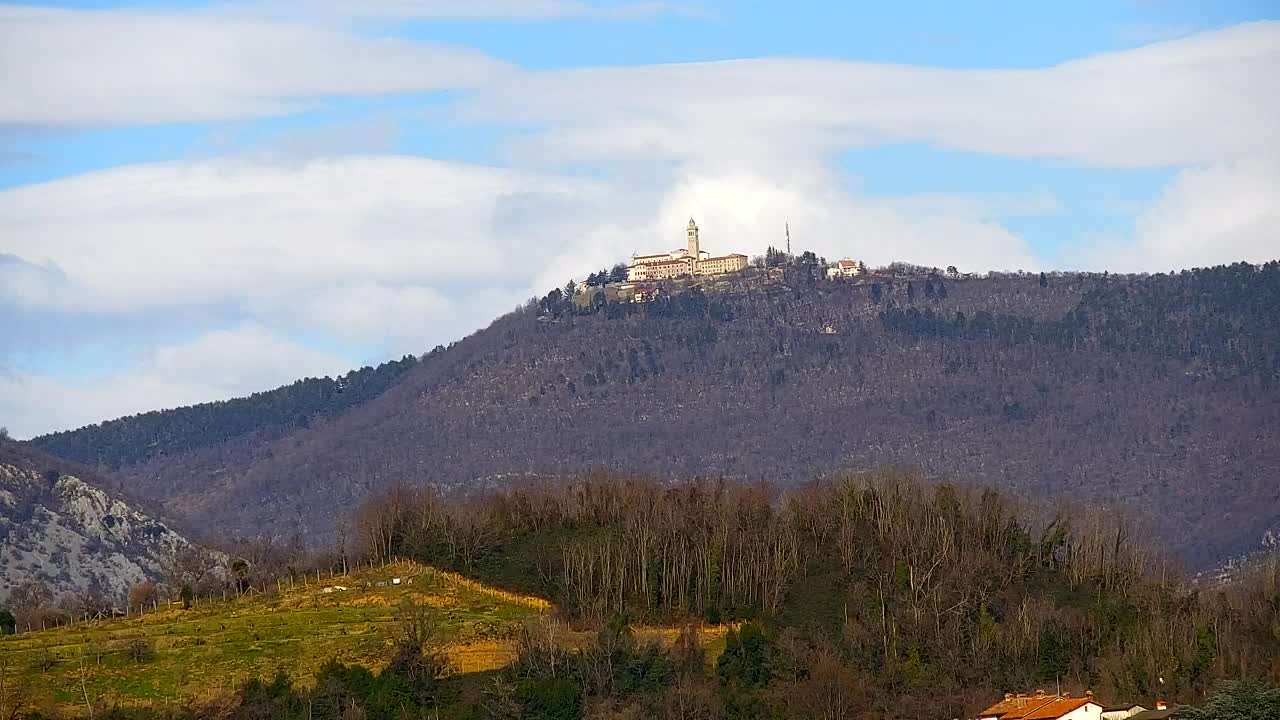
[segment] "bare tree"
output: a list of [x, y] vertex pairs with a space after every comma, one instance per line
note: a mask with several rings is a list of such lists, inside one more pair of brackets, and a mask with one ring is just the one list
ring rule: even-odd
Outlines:
[[217, 556], [207, 549], [193, 545], [184, 545], [177, 548], [162, 561], [162, 569], [164, 582], [170, 596], [179, 594], [184, 587], [196, 593], [209, 592], [217, 581], [217, 570], [219, 566]]
[[129, 606], [141, 609], [158, 601], [159, 597], [159, 591], [155, 584], [145, 580], [131, 585], [128, 592], [127, 601]]
[[39, 628], [46, 616], [54, 598], [53, 592], [44, 581], [33, 578], [29, 578], [18, 585], [10, 594], [9, 601], [13, 609], [19, 630], [24, 627], [29, 631]]

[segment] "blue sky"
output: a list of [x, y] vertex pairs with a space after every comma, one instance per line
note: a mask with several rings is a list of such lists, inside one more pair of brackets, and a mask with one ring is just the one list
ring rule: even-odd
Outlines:
[[1054, 3], [590, 2], [583, 0], [239, 0], [230, 3], [94, 2], [0, 5], [0, 319], [0, 423], [20, 437], [159, 407], [226, 397], [414, 352], [472, 331], [537, 292], [646, 248], [679, 242], [683, 219], [695, 214], [716, 248], [759, 253], [789, 220], [798, 244], [826, 255], [990, 269], [1100, 269], [1152, 271], [1278, 256], [1273, 230], [1280, 204], [1280, 104], [1271, 85], [1280, 72], [1280, 3], [1139, 1]]

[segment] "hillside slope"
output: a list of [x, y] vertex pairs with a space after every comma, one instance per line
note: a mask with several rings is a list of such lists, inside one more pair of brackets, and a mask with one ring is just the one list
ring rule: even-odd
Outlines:
[[189, 545], [188, 541], [162, 523], [115, 497], [29, 451], [4, 442], [0, 446], [0, 602], [4, 601], [15, 587], [27, 580], [41, 580], [54, 595], [94, 590], [108, 598], [122, 597], [131, 582], [160, 577], [164, 562], [178, 550]]
[[[0, 637], [0, 652], [12, 658], [10, 683], [28, 686], [35, 704], [74, 706], [83, 703], [84, 692], [102, 701], [129, 705], [160, 701], [189, 702], [257, 676], [269, 677], [285, 669], [299, 679], [313, 680], [320, 667], [335, 660], [377, 668], [387, 663], [398, 631], [398, 604], [407, 599], [442, 612], [441, 635], [448, 640], [448, 655], [454, 668], [463, 672], [491, 669], [506, 663], [512, 654], [511, 627], [527, 617], [535, 617], [547, 604], [539, 599], [502, 593], [462, 578], [410, 563], [396, 563], [381, 569], [304, 581], [286, 579], [278, 593], [273, 583], [270, 594], [204, 598], [188, 611], [175, 606], [139, 616], [103, 620]], [[129, 643], [146, 642], [147, 658], [129, 657]], [[91, 657], [84, 690], [78, 683], [83, 670], [77, 661], [83, 654]], [[47, 652], [51, 656], [47, 670], [39, 659]], [[390, 584], [391, 577], [403, 577], [403, 585]]]
[[743, 279], [642, 306], [606, 305], [586, 315], [559, 308], [539, 322], [535, 308], [509, 315], [442, 352], [432, 353], [385, 393], [330, 420], [266, 441], [249, 436], [121, 468], [113, 479], [204, 531], [218, 534], [293, 531], [323, 537], [370, 492], [398, 482], [430, 482], [457, 488], [516, 475], [573, 473], [596, 465], [667, 476], [717, 475], [795, 482], [841, 468], [897, 463], [916, 464], [932, 474], [1002, 486], [1047, 508], [1060, 501], [1111, 504], [1147, 517], [1152, 536], [1199, 566], [1252, 547], [1280, 523], [1280, 441], [1273, 429], [1280, 421], [1280, 264], [1146, 277], [873, 278], [860, 283], [820, 281], [793, 269], [782, 283]]

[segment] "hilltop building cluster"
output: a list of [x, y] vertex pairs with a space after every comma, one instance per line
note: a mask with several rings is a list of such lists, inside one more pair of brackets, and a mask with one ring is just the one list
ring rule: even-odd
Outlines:
[[687, 246], [664, 254], [644, 255], [633, 255], [627, 269], [627, 282], [640, 282], [690, 276], [701, 276], [725, 274], [745, 270], [748, 264], [748, 256], [736, 253], [720, 256], [712, 256], [700, 248], [699, 228], [691, 217], [687, 227]]

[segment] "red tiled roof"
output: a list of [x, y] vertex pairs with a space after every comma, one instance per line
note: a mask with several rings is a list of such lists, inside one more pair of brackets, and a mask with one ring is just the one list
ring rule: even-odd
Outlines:
[[851, 268], [857, 266], [857, 262], [850, 260], [839, 260], [837, 264], [840, 267], [847, 267]]
[[1098, 704], [1093, 699], [1088, 697], [1074, 698], [1063, 697], [1056, 699], [1026, 715], [1021, 716], [1021, 720], [1055, 720], [1060, 717], [1092, 702]]

